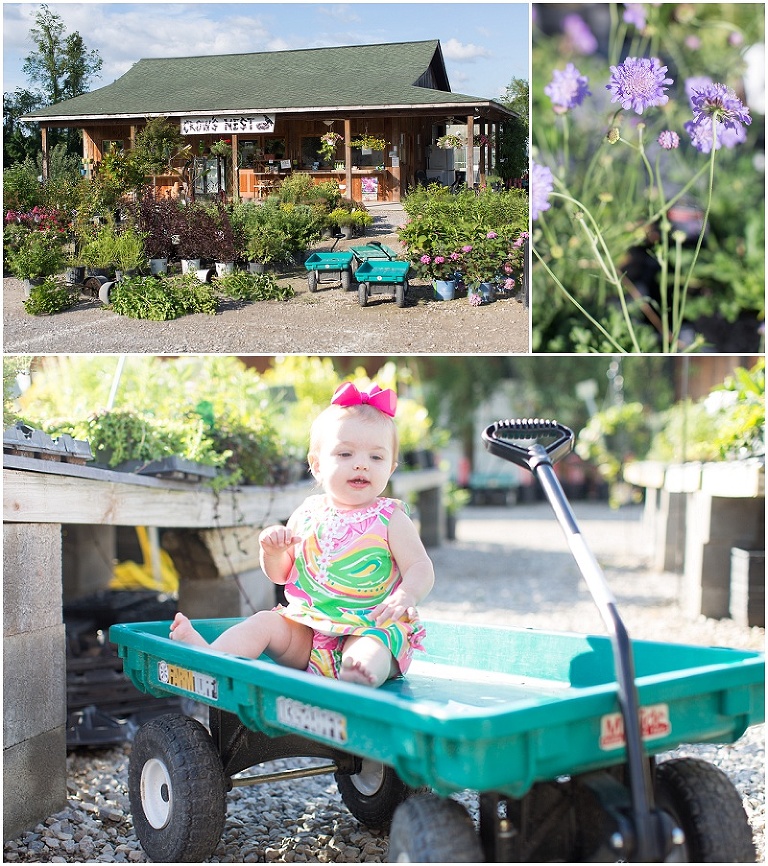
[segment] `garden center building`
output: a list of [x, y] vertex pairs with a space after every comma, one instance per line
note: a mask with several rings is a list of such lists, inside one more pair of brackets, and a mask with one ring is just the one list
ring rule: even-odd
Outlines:
[[[356, 200], [399, 201], [407, 188], [424, 178], [450, 183], [453, 179], [453, 149], [435, 146], [450, 124], [467, 125], [460, 146], [472, 145], [479, 145], [479, 182], [490, 168], [500, 126], [514, 118], [514, 113], [496, 101], [451, 92], [439, 40], [229, 55], [140, 60], [120, 78], [103, 88], [30, 113], [23, 119], [40, 123], [47, 157], [47, 128], [72, 127], [83, 129], [84, 164], [88, 173], [112, 149], [127, 149], [149, 118], [164, 117], [177, 123], [191, 147], [178, 167], [182, 173], [157, 178], [157, 184], [175, 196], [188, 181], [200, 195], [227, 189], [233, 197], [261, 198], [289, 171], [308, 171], [318, 182], [336, 178], [344, 196]], [[237, 156], [236, 163], [212, 156], [210, 148], [223, 140]], [[322, 154], [323, 139], [329, 132], [337, 135], [335, 152]]]

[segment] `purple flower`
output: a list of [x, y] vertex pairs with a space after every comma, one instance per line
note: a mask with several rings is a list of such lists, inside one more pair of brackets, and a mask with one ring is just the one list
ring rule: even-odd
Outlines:
[[708, 85], [713, 84], [713, 80], [707, 76], [693, 76], [686, 79], [684, 85], [686, 94], [691, 101], [694, 93], [695, 92], [704, 88]]
[[563, 20], [563, 31], [576, 52], [583, 55], [590, 55], [594, 54], [598, 46], [597, 40], [584, 20], [577, 14], [573, 13], [566, 16]]
[[532, 161], [531, 165], [530, 184], [530, 196], [531, 220], [537, 220], [541, 212], [548, 210], [551, 206], [549, 198], [553, 191], [553, 178], [551, 170]]
[[469, 245], [463, 245], [461, 249], [462, 252], [467, 253], [471, 251], [473, 246]]
[[486, 236], [487, 239], [495, 239], [498, 237], [497, 233], [493, 231], [489, 231]]
[[663, 130], [658, 137], [658, 144], [663, 148], [668, 150], [675, 149], [679, 146], [679, 137], [676, 132], [669, 130]]
[[626, 3], [623, 14], [623, 22], [634, 25], [640, 31], [644, 30], [646, 23], [645, 9], [642, 4], [636, 3]]
[[693, 89], [690, 98], [694, 118], [683, 126], [691, 137], [692, 145], [701, 152], [710, 153], [713, 147], [718, 150], [722, 145], [731, 148], [747, 139], [744, 127], [751, 124], [751, 117], [749, 111], [732, 89], [721, 83], [707, 83], [697, 89]]
[[585, 97], [591, 94], [588, 88], [588, 78], [580, 73], [573, 63], [568, 63], [564, 70], [553, 70], [553, 79], [544, 89], [544, 93], [549, 96], [553, 104], [553, 108], [556, 113], [561, 114], [582, 104]]
[[461, 258], [460, 254], [456, 252], [452, 252], [449, 257], [451, 261], [456, 261], [460, 259]]
[[611, 102], [619, 102], [624, 109], [632, 109], [638, 114], [642, 114], [646, 108], [665, 105], [669, 100], [664, 91], [667, 85], [672, 84], [673, 80], [666, 77], [667, 67], [661, 65], [659, 58], [637, 58], [629, 57], [620, 66], [611, 66], [611, 82], [605, 87], [613, 94]]

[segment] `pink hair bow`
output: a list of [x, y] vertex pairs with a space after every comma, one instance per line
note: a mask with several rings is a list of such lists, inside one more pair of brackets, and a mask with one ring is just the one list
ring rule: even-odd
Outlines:
[[355, 405], [368, 404], [381, 411], [391, 417], [395, 416], [397, 401], [396, 393], [390, 389], [382, 389], [377, 385], [373, 385], [369, 391], [361, 391], [351, 382], [345, 382], [337, 388], [331, 401], [332, 404], [346, 407]]

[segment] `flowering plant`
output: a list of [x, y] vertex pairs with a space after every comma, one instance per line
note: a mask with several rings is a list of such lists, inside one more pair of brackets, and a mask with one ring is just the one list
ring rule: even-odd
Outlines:
[[414, 263], [414, 269], [418, 275], [430, 280], [450, 281], [454, 279], [456, 272], [460, 269], [462, 262], [462, 254], [457, 250], [437, 250], [433, 254], [423, 253]]
[[231, 156], [232, 150], [232, 146], [231, 139], [220, 139], [212, 144], [210, 147], [210, 152], [215, 156], [225, 158]]
[[323, 158], [330, 160], [334, 156], [337, 144], [342, 138], [342, 136], [332, 131], [329, 131], [320, 137], [321, 144], [320, 149], [318, 152]]
[[436, 142], [436, 146], [442, 149], [456, 149], [464, 147], [467, 141], [462, 136], [455, 134], [447, 134], [438, 138]]
[[387, 143], [385, 139], [366, 134], [359, 135], [349, 143], [352, 148], [363, 148], [370, 149], [373, 151], [383, 151], [386, 147]]
[[752, 333], [740, 350], [756, 351], [760, 345], [759, 324], [764, 315], [764, 221], [762, 168], [754, 159], [764, 120], [753, 117], [744, 100], [750, 42], [760, 42], [763, 24], [763, 6], [712, 4], [692, 6], [626, 4], [612, 7], [607, 56], [602, 58], [585, 22], [572, 14], [562, 21], [562, 33], [534, 36], [533, 132], [530, 195], [535, 267], [532, 282], [533, 349], [542, 351], [667, 352], [696, 349], [706, 342], [716, 320], [751, 319]]

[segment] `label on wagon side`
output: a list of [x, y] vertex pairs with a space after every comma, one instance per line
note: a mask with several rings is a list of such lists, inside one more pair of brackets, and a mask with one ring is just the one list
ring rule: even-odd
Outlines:
[[[669, 708], [667, 703], [640, 707], [640, 722], [642, 739], [648, 741], [661, 738], [670, 734], [672, 729], [669, 717]], [[619, 712], [602, 716], [600, 724], [600, 748], [604, 750], [611, 750], [623, 747], [626, 743], [623, 716]]]
[[215, 700], [218, 700], [218, 685], [216, 679], [209, 676], [160, 661], [158, 665], [158, 678], [160, 682], [192, 692], [199, 696]]
[[347, 720], [344, 715], [307, 704], [278, 695], [276, 703], [278, 721], [288, 727], [299, 730], [342, 744], [347, 742]]

